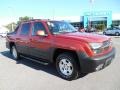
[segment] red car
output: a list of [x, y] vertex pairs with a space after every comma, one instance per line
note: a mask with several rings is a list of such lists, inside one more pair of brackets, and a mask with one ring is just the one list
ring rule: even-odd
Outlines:
[[19, 25], [18, 26], [15, 30], [14, 32], [8, 34], [6, 38], [7, 42], [6, 43], [7, 48], [9, 48], [12, 55], [14, 59], [19, 60], [21, 56], [30, 60], [44, 64], [53, 63], [55, 64], [57, 70], [61, 77], [67, 80], [72, 80], [78, 78], [81, 74], [82, 73], [88, 73], [101, 70], [102, 69], [109, 65], [115, 56], [115, 49], [112, 45], [111, 38], [110, 38], [106, 36], [93, 34], [85, 33], [78, 32], [73, 26], [66, 22], [62, 21], [39, 20], [38, 20], [29, 20], [31, 21], [24, 22]]

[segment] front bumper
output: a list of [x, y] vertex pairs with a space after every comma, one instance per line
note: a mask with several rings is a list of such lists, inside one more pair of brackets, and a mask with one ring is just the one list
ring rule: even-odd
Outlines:
[[86, 55], [82, 55], [82, 58], [80, 53], [79, 55], [79, 60], [80, 64], [81, 72], [86, 73], [88, 73], [98, 71], [104, 68], [110, 64], [114, 58], [115, 56], [115, 49], [114, 47], [111, 51], [103, 56], [95, 57], [91, 58], [87, 57], [84, 56]]

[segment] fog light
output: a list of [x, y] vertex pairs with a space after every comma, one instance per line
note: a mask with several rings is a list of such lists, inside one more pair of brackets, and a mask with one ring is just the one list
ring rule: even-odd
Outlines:
[[100, 49], [96, 49], [94, 50], [93, 50], [95, 54], [98, 54], [102, 52], [102, 50]]
[[101, 64], [97, 66], [96, 71], [98, 71], [103, 68], [103, 64]]

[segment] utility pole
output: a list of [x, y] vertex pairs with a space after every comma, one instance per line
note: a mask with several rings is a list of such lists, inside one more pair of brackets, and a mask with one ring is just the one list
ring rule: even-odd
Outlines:
[[[10, 18], [13, 19], [13, 9], [10, 5], [8, 8], [9, 10]], [[14, 29], [14, 23], [12, 21], [11, 26], [11, 31], [15, 30]]]
[[52, 14], [52, 18], [54, 21], [55, 17], [55, 9], [53, 7]]
[[90, 0], [90, 14], [88, 24], [90, 25], [88, 25], [91, 29], [92, 21], [92, 13], [94, 12], [92, 12], [94, 0]]

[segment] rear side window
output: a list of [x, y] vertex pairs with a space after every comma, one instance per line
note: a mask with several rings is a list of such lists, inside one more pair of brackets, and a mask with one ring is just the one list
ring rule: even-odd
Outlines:
[[30, 23], [26, 23], [22, 25], [21, 32], [20, 34], [23, 35], [28, 35], [30, 30]]
[[38, 30], [42, 30], [45, 31], [46, 34], [46, 31], [44, 25], [40, 22], [35, 22], [33, 27], [32, 34], [32, 35], [36, 35], [36, 34]]

